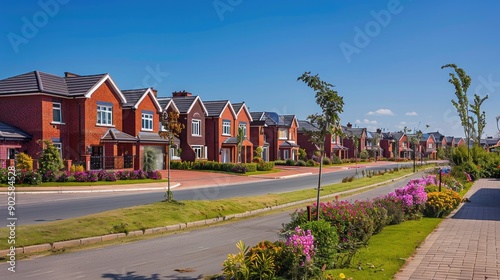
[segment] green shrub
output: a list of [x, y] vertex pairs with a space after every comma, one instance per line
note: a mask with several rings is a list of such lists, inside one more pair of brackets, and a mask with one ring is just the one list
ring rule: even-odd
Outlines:
[[310, 159], [308, 161], [307, 159], [306, 165], [312, 167], [316, 165], [314, 164], [316, 164], [314, 160]]
[[257, 164], [255, 163], [247, 163], [245, 164], [246, 166], [246, 170], [247, 168], [246, 172], [253, 172], [257, 171]]
[[331, 165], [331, 161], [328, 157], [324, 157], [322, 163], [323, 161], [323, 165]]
[[305, 149], [301, 148], [300, 147], [298, 152], [299, 160], [306, 161], [307, 159], [307, 154]]
[[26, 173], [25, 174], [23, 179], [23, 183], [26, 184], [33, 185], [37, 185], [41, 184], [42, 180], [42, 176], [39, 174], [33, 171], [22, 171]]
[[72, 173], [78, 172], [82, 172], [85, 171], [84, 167], [83, 165], [75, 164], [71, 166], [70, 171]]
[[306, 166], [306, 162], [302, 160], [298, 160], [296, 164], [298, 166]]
[[286, 161], [282, 160], [277, 160], [273, 162], [275, 163], [273, 164], [278, 165], [286, 165]]
[[287, 159], [285, 163], [287, 166], [294, 166], [296, 164], [295, 160], [291, 159]]
[[342, 160], [338, 157], [339, 156], [333, 155], [332, 159], [332, 163], [335, 164], [342, 164]]
[[156, 151], [154, 149], [147, 147], [145, 147], [143, 153], [143, 171], [148, 172], [150, 172], [156, 169], [156, 161], [158, 156]]
[[33, 159], [28, 155], [24, 153], [20, 153], [16, 155], [17, 166], [16, 167], [19, 171], [22, 170], [29, 171], [33, 170]]
[[257, 165], [257, 170], [260, 171], [269, 171], [273, 169], [274, 169], [275, 165], [275, 163], [273, 162], [263, 162]]
[[331, 226], [329, 222], [322, 220], [317, 221], [312, 221], [303, 224], [299, 226], [305, 230], [311, 230], [312, 235], [314, 236], [315, 254], [314, 260], [316, 266], [321, 268], [324, 265], [326, 265], [326, 269], [330, 269], [334, 267], [335, 253], [336, 255], [337, 251], [339, 240], [336, 228]]
[[359, 157], [363, 160], [364, 160], [368, 159], [369, 155], [369, 154], [367, 150], [363, 150], [359, 153]]
[[55, 175], [63, 168], [63, 163], [59, 152], [57, 148], [49, 141], [46, 140], [42, 143], [46, 146], [42, 150], [41, 155], [39, 159], [39, 165], [38, 173], [42, 175], [42, 181], [55, 181], [56, 177]]

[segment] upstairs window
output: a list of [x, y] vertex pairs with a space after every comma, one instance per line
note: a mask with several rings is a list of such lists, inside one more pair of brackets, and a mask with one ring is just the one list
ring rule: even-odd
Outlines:
[[240, 122], [239, 124], [239, 128], [242, 128], [243, 130], [243, 134], [246, 139], [247, 135], [247, 123], [245, 122]]
[[112, 124], [112, 104], [104, 103], [98, 103], [97, 108], [97, 123], [98, 125], [102, 125], [111, 126]]
[[428, 149], [432, 149], [433, 148], [433, 144], [431, 143], [428, 144]]
[[281, 139], [288, 139], [289, 133], [288, 134], [288, 129], [286, 128], [279, 128], [278, 134], [278, 138]]
[[229, 136], [231, 136], [231, 121], [229, 120], [223, 120], [222, 129], [222, 135]]
[[63, 122], [62, 117], [62, 108], [61, 103], [55, 102], [53, 102], [53, 122], [56, 123], [61, 123]]
[[192, 128], [191, 126], [192, 132], [192, 136], [201, 136], [201, 121], [199, 120], [192, 120]]
[[148, 111], [143, 111], [142, 114], [142, 130], [151, 131], [153, 130], [153, 113]]

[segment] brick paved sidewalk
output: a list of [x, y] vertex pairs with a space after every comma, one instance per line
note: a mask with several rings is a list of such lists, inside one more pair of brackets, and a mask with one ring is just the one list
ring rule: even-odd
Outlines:
[[476, 182], [466, 195], [472, 202], [462, 204], [461, 208], [444, 220], [432, 234], [425, 241], [413, 257], [408, 260], [407, 265], [394, 278], [399, 280], [410, 279], [446, 279], [465, 280], [476, 279], [487, 280], [500, 279], [500, 179], [481, 179]]

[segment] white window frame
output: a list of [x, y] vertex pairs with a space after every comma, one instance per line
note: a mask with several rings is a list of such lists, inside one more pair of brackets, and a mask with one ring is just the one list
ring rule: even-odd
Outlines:
[[428, 143], [428, 149], [433, 149], [433, 143]]
[[[53, 117], [53, 121], [50, 123], [59, 124], [63, 124], [62, 109], [62, 104], [59, 102], [52, 102]], [[59, 116], [59, 120], [57, 122], [56, 118], [56, 114], [57, 115]]]
[[231, 136], [231, 121], [229, 120], [223, 120], [222, 127], [222, 135], [227, 136]]
[[244, 136], [246, 139], [247, 137], [247, 123], [245, 122], [240, 122], [238, 128], [243, 128]]
[[52, 143], [55, 148], [59, 151], [61, 159], [62, 157], [63, 159], [62, 148], [62, 143], [60, 142], [54, 142]]
[[196, 159], [203, 159], [205, 158], [204, 154], [205, 148], [204, 150], [204, 146], [200, 145], [192, 145], [191, 147], [195, 153]]
[[153, 131], [153, 117], [154, 119], [153, 113], [144, 111], [144, 112], [141, 113], [141, 129], [144, 131]]
[[201, 128], [202, 123], [201, 120], [195, 119], [193, 119], [191, 125], [191, 130], [192, 136], [202, 136], [201, 132], [202, 130], [202, 126]]
[[113, 124], [113, 106], [111, 105], [97, 104], [97, 116], [96, 123], [97, 125], [106, 126], [112, 126]]
[[286, 128], [278, 128], [278, 139], [285, 140], [287, 140], [289, 135], [289, 130]]
[[159, 125], [159, 131], [163, 132], [168, 130], [164, 127], [164, 126], [162, 122], [160, 120]]
[[285, 160], [290, 159], [290, 150], [285, 149], [287, 150], [283, 150], [283, 159]]

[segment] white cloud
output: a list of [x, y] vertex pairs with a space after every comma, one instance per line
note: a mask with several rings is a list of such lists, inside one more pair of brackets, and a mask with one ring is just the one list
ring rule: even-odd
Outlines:
[[417, 113], [413, 111], [414, 112], [406, 112], [405, 115], [408, 116], [417, 116], [418, 114]]
[[357, 124], [361, 124], [361, 122], [358, 118], [357, 120], [355, 120], [356, 125]]
[[377, 124], [377, 121], [375, 120], [369, 121], [371, 120], [365, 119], [363, 121], [364, 124]]
[[377, 110], [373, 112], [373, 111], [368, 112], [366, 115], [384, 115], [391, 116], [395, 114], [389, 109], [379, 109]]

